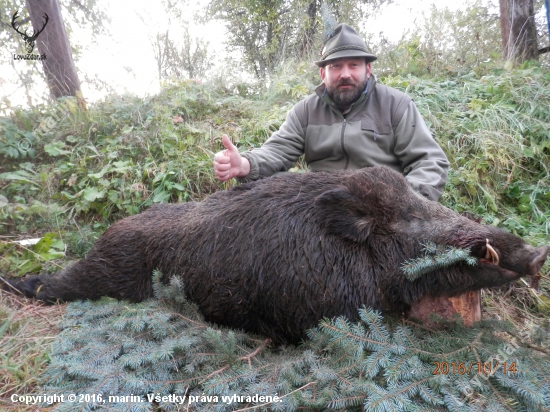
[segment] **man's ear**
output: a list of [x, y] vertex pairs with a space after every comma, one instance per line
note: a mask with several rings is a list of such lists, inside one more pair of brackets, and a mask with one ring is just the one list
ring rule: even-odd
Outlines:
[[324, 83], [325, 75], [325, 67], [319, 67], [321, 68], [319, 70], [321, 79]]
[[348, 190], [348, 188], [341, 186], [339, 188], [327, 191], [320, 195], [315, 200], [316, 210], [328, 232], [358, 242], [364, 242], [371, 233], [374, 227], [374, 220], [366, 214], [367, 210], [357, 197]]

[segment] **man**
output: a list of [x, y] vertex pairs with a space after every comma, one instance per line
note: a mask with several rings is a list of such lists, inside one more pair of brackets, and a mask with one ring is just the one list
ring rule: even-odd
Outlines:
[[444, 153], [435, 141], [411, 98], [401, 92], [378, 83], [371, 71], [371, 62], [378, 58], [368, 52], [365, 43], [355, 30], [344, 23], [337, 26], [325, 44], [320, 61], [314, 63], [319, 67], [322, 83], [313, 94], [296, 104], [288, 114], [285, 122], [260, 148], [240, 153], [225, 134], [221, 138], [226, 150], [217, 153], [214, 158], [214, 168], [216, 176], [221, 182], [234, 177], [244, 181], [256, 180], [291, 168], [303, 153], [310, 170], [356, 169], [376, 165], [386, 165], [404, 174], [412, 187], [429, 199], [437, 201], [441, 195], [445, 184], [449, 163]]

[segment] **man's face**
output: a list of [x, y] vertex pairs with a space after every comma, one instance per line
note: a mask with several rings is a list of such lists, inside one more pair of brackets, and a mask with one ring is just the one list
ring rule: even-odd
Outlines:
[[371, 72], [371, 64], [365, 62], [365, 58], [344, 58], [335, 60], [320, 68], [320, 75], [326, 87], [329, 96], [339, 108], [345, 109], [355, 102], [359, 98], [365, 87]]

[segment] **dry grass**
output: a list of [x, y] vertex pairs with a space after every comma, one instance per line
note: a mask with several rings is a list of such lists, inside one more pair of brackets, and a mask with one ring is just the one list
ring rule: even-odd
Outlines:
[[533, 289], [529, 283], [530, 279], [524, 278], [500, 289], [486, 289], [482, 290], [483, 311], [482, 315], [484, 319], [495, 319], [510, 322], [514, 327], [516, 334], [523, 334], [532, 335], [535, 329], [539, 329], [539, 333], [546, 332], [546, 336], [541, 343], [542, 346], [533, 346], [527, 343], [531, 348], [540, 349], [545, 353], [550, 353], [550, 323], [549, 319], [550, 311], [550, 300], [545, 296], [549, 295], [548, 291], [550, 287], [550, 271], [545, 269], [548, 265], [540, 272], [541, 277], [539, 285]]
[[59, 331], [56, 326], [64, 312], [64, 305], [53, 305], [49, 306], [0, 290], [0, 411], [45, 411], [49, 409], [32, 406], [27, 407], [23, 405], [11, 402], [10, 397], [14, 394], [31, 394], [36, 388], [39, 377], [49, 361], [49, 348]]

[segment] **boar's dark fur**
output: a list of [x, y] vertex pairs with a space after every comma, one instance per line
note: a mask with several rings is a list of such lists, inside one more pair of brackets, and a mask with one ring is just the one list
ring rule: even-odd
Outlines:
[[[324, 172], [282, 175], [243, 185], [211, 195], [202, 202], [173, 205], [157, 205], [145, 212], [119, 221], [107, 230], [84, 259], [56, 274], [32, 277], [12, 284], [28, 295], [47, 301], [85, 299], [96, 299], [104, 295], [137, 302], [152, 296], [152, 270], [159, 269], [166, 278], [177, 275], [183, 278], [188, 298], [196, 303], [208, 321], [266, 335], [277, 342], [295, 342], [304, 337], [304, 331], [322, 318], [344, 315], [353, 320], [362, 305], [399, 314], [425, 294], [433, 296], [454, 295], [484, 287], [499, 286], [525, 275], [536, 275], [546, 258], [548, 247], [534, 248], [518, 237], [491, 226], [479, 224], [416, 194], [401, 175], [385, 167], [375, 167], [354, 171]], [[412, 282], [406, 279], [401, 269], [402, 262], [419, 256], [427, 241], [470, 249], [472, 255], [478, 258], [478, 265], [459, 264], [429, 273]], [[487, 239], [499, 256], [500, 262], [496, 264], [486, 258]]]

